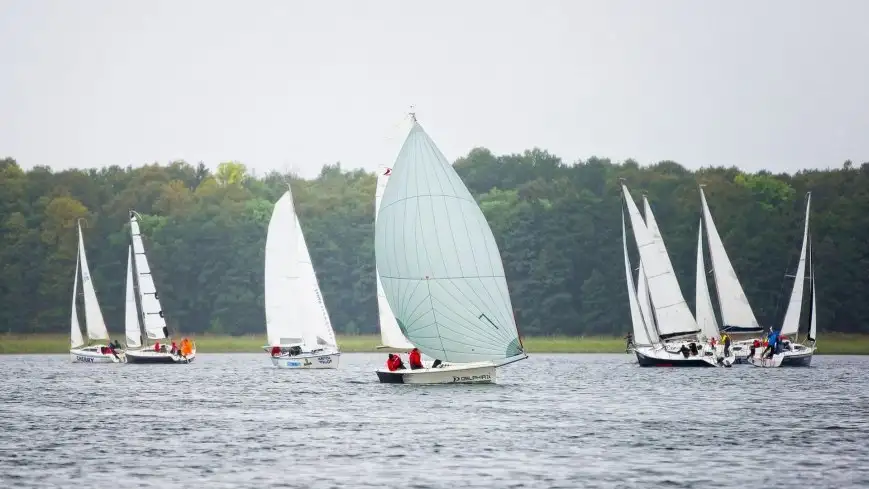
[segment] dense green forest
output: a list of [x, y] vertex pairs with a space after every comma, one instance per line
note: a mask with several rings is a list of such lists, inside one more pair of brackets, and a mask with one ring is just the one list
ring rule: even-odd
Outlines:
[[[373, 198], [376, 175], [361, 170], [345, 171], [339, 164], [325, 166], [317, 178], [309, 181], [282, 174], [249, 175], [242, 163], [226, 162], [215, 171], [183, 162], [139, 167], [54, 171], [44, 166], [25, 171], [12, 159], [0, 160], [0, 331], [31, 333], [67, 332], [76, 248], [75, 219], [86, 218], [84, 233], [92, 275], [110, 331], [118, 334], [122, 329], [129, 208], [143, 214], [143, 233], [168, 323], [176, 331], [239, 334], [264, 332], [263, 299], [263, 249], [272, 205], [290, 184], [325, 299], [338, 333], [377, 332], [373, 239]], [[480, 147], [455, 162], [455, 168], [478, 199], [499, 243], [522, 335], [561, 334], [623, 334], [630, 328], [621, 246], [619, 178], [625, 178], [636, 199], [646, 191], [676, 267], [686, 299], [693, 304], [696, 236], [700, 214], [698, 183], [706, 183], [706, 195], [726, 247], [760, 322], [767, 325], [780, 323], [800, 245], [806, 191], [812, 191], [812, 231], [820, 331], [869, 332], [869, 163], [822, 171], [804, 171], [795, 175], [745, 174], [734, 168], [690, 171], [669, 160], [645, 168], [630, 160], [619, 165], [598, 157], [568, 165], [543, 149], [499, 157]]]

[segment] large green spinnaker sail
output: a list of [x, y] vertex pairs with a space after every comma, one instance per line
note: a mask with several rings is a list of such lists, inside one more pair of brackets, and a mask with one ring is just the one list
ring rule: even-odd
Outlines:
[[415, 121], [392, 168], [391, 178], [384, 192], [375, 228], [376, 261], [385, 294], [402, 331], [411, 343], [427, 355], [447, 362], [462, 363], [481, 361], [501, 363], [524, 354], [518, 335], [499, 250], [485, 217], [472, 196], [450, 164], [418, 123]]

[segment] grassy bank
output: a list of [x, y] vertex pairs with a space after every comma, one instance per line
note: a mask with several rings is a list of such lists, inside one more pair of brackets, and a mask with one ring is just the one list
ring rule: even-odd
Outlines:
[[[523, 340], [528, 353], [624, 353], [624, 340], [620, 338], [606, 337], [528, 337]], [[0, 353], [64, 353], [68, 351], [69, 339], [67, 335], [20, 335], [0, 334]], [[260, 352], [266, 337], [258, 335], [235, 337], [231, 336], [191, 335], [195, 339], [198, 352], [205, 353], [230, 352]], [[869, 354], [869, 335], [828, 334], [820, 338], [818, 354]], [[338, 335], [338, 342], [342, 352], [375, 352], [380, 340], [379, 335], [360, 335], [356, 336]]]

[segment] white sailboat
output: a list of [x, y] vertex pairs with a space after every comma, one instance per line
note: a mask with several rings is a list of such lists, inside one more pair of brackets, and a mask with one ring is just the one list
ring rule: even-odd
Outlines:
[[275, 205], [269, 224], [265, 252], [265, 311], [268, 344], [262, 348], [269, 353], [273, 365], [280, 368], [299, 369], [333, 369], [338, 367], [340, 353], [328, 313], [324, 303], [301, 227], [295, 212], [291, 191], [288, 189]]
[[712, 266], [713, 275], [722, 322], [720, 326], [720, 331], [729, 335], [732, 339], [731, 352], [734, 363], [747, 363], [751, 345], [763, 331], [756, 318], [725, 249], [711, 214], [702, 184], [699, 189], [701, 198], [702, 214], [702, 220], [705, 224], [707, 239]]
[[[195, 359], [196, 354], [195, 345], [183, 355], [181, 347], [172, 352], [168, 345], [171, 340], [160, 301], [147, 259], [139, 226], [139, 215], [131, 209], [130, 214], [131, 247], [128, 256], [128, 265], [125, 304], [125, 334], [127, 343], [126, 358], [127, 363], [167, 364], [190, 363]], [[148, 344], [149, 339], [153, 341], [153, 345]]]
[[[377, 300], [381, 338], [381, 345], [376, 346], [378, 350], [390, 352], [407, 352], [414, 348], [401, 331], [389, 304], [382, 286], [379, 273], [375, 270], [376, 274]], [[392, 171], [391, 167], [381, 166], [378, 170], [378, 174], [375, 192], [375, 225], [378, 216], [383, 194]]]
[[640, 366], [661, 366], [714, 367], [719, 364], [714, 351], [701, 340], [699, 327], [683, 296], [665, 245], [650, 207], [645, 203], [646, 217], [644, 221], [626, 186], [622, 183], [622, 189], [645, 277], [645, 281], [651, 298], [651, 313], [654, 317], [659, 343], [645, 347], [639, 346], [634, 349]]
[[495, 383], [497, 368], [527, 358], [519, 338], [499, 250], [486, 219], [473, 197], [451, 165], [411, 114], [412, 127], [392, 168], [391, 177], [384, 191], [375, 228], [375, 243], [377, 266], [384, 292], [400, 329], [409, 342], [424, 354], [435, 359], [435, 366], [413, 370], [377, 370], [379, 381], [385, 383], [438, 384], [459, 383]]
[[[72, 362], [85, 363], [117, 363], [121, 361], [124, 353], [109, 345], [110, 341], [109, 335], [103, 318], [89, 270], [80, 222], [77, 223], [78, 242], [71, 314], [71, 334], [70, 355]], [[99, 344], [86, 344], [80, 329], [76, 302], [78, 289], [79, 272], [81, 272], [85, 320], [88, 342], [99, 340]]]
[[[811, 243], [809, 233], [809, 227], [811, 194], [807, 193], [804, 233], [798, 266], [794, 279], [794, 285], [779, 335], [789, 337], [783, 341], [783, 359], [780, 366], [810, 366], [815, 349], [816, 337], [816, 300], [813, 262], [811, 258]], [[801, 315], [804, 299], [804, 288], [807, 267], [809, 271], [809, 280], [811, 291], [811, 302], [809, 306], [809, 328], [805, 345], [797, 342]]]

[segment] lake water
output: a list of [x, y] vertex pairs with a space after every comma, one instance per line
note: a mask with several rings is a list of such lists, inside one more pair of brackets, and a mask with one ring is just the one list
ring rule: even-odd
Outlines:
[[332, 371], [289, 371], [272, 368], [265, 354], [200, 354], [192, 365], [73, 365], [66, 355], [0, 356], [0, 487], [174, 487], [435, 488], [474, 487], [509, 488], [645, 488], [668, 487], [705, 488], [830, 488], [869, 487], [869, 357], [816, 356], [813, 368], [767, 369], [739, 366], [729, 369], [640, 369], [629, 355], [538, 355], [500, 370], [497, 386], [419, 386], [379, 384], [373, 370], [385, 362], [386, 354], [344, 354], [340, 369]]

